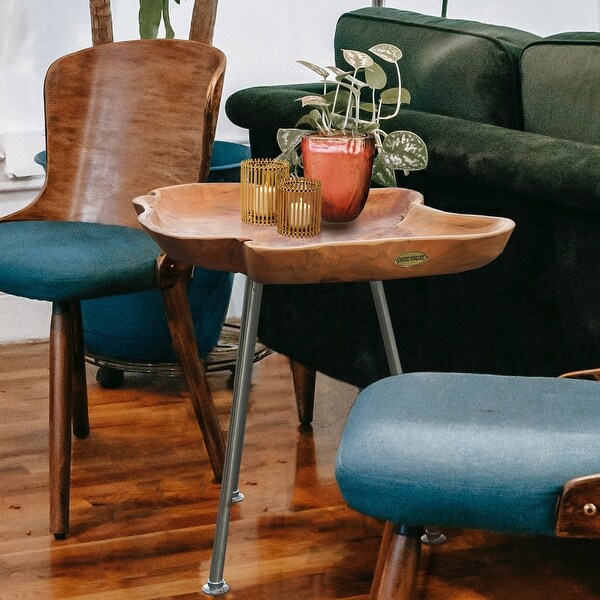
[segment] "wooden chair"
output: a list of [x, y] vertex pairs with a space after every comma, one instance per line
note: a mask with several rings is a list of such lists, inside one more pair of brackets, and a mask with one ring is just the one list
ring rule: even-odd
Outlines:
[[47, 149], [47, 179], [44, 189], [32, 204], [0, 221], [0, 290], [10, 294], [52, 302], [50, 341], [50, 529], [57, 539], [68, 533], [71, 441], [71, 421], [75, 436], [85, 438], [89, 431], [80, 305], [81, 300], [160, 287], [172, 336], [191, 392], [192, 401], [216, 480], [221, 478], [224, 455], [224, 441], [200, 358], [192, 349], [196, 346], [185, 286], [193, 268], [175, 262], [160, 253], [158, 246], [140, 229], [131, 200], [153, 188], [201, 180], [207, 177], [225, 66], [225, 56], [212, 46], [188, 40], [142, 40], [101, 45], [60, 58], [49, 69], [45, 83]]
[[[600, 388], [596, 382], [561, 378], [519, 377], [446, 373], [414, 373], [391, 377], [370, 385], [360, 394], [349, 415], [338, 452], [335, 475], [347, 503], [359, 511], [387, 522], [371, 589], [371, 600], [411, 600], [414, 594], [423, 525], [429, 523], [462, 528], [485, 529], [511, 533], [569, 537], [600, 538]], [[569, 375], [597, 380], [599, 370]]]

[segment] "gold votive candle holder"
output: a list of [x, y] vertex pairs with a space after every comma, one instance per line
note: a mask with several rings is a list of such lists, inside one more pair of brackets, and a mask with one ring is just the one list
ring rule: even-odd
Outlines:
[[294, 237], [309, 237], [318, 234], [321, 228], [321, 209], [322, 201], [321, 197], [322, 185], [320, 180], [303, 178], [291, 178], [280, 181], [277, 187], [277, 231], [281, 234]]
[[241, 218], [243, 222], [258, 225], [270, 225], [276, 223], [276, 205], [277, 183], [289, 177], [289, 163], [283, 160], [255, 158], [257, 159], [248, 159], [241, 162], [240, 186], [241, 190]]

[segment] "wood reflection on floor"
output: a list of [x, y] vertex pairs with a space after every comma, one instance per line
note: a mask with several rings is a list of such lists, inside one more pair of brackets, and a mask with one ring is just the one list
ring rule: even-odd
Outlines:
[[[207, 577], [219, 487], [214, 481], [184, 385], [176, 378], [128, 374], [121, 390], [101, 389], [95, 381], [95, 368], [88, 367], [92, 436], [74, 442], [72, 469], [71, 535], [59, 543], [48, 534], [47, 395], [47, 344], [0, 346], [0, 599], [5, 600], [185, 600], [206, 598], [199, 589]], [[228, 600], [270, 600], [283, 597], [304, 600], [364, 599], [368, 592], [382, 525], [345, 507], [332, 474], [335, 452], [345, 417], [355, 397], [356, 389], [319, 375], [313, 431], [299, 432], [287, 358], [274, 354], [255, 365], [240, 484], [247, 499], [233, 507], [225, 576], [232, 587]], [[600, 599], [597, 562], [598, 543], [504, 536], [482, 532], [448, 531], [450, 540], [441, 547], [425, 548], [417, 600], [583, 600]], [[231, 396], [226, 373], [209, 376], [223, 427], [227, 427]]]

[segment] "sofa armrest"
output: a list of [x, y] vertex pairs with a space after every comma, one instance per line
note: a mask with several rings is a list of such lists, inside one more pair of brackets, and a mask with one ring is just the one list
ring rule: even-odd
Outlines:
[[526, 195], [545, 201], [600, 212], [600, 146], [586, 144], [454, 118], [408, 110], [404, 110], [394, 122], [389, 123], [389, 131], [401, 128], [413, 131], [422, 137], [428, 146], [429, 154], [428, 175], [458, 181], [462, 181], [493, 189]]
[[[560, 204], [600, 212], [600, 147], [477, 122], [407, 109], [403, 109], [398, 117], [386, 123], [386, 130], [406, 129], [415, 132], [423, 138], [429, 149], [428, 176], [470, 183], [503, 191], [525, 195]], [[320, 84], [293, 84], [291, 85], [248, 88], [235, 93], [226, 101], [226, 113], [233, 123], [250, 130], [251, 141], [254, 133], [259, 132], [261, 138], [257, 144], [265, 156], [272, 154], [276, 146], [275, 133], [281, 127], [293, 127], [306, 110], [296, 100], [304, 94], [323, 91]], [[400, 185], [411, 185], [403, 179], [401, 172], [398, 176]], [[273, 138], [268, 144], [264, 139], [269, 137]]]
[[296, 100], [305, 95], [322, 93], [323, 89], [322, 83], [301, 83], [286, 85], [254, 87], [240, 90], [231, 95], [227, 100], [225, 107], [228, 118], [236, 125], [250, 130], [261, 129], [272, 131], [284, 127], [294, 127], [299, 118], [308, 111]]

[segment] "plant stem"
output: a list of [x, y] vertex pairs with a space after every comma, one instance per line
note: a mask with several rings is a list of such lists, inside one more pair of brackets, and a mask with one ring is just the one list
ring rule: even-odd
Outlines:
[[398, 81], [398, 90], [399, 90], [397, 103], [394, 112], [390, 115], [386, 117], [380, 117], [380, 121], [381, 120], [391, 119], [398, 115], [401, 105], [401, 96], [402, 92], [401, 81], [401, 75], [399, 65], [397, 60], [395, 64], [397, 73]]

